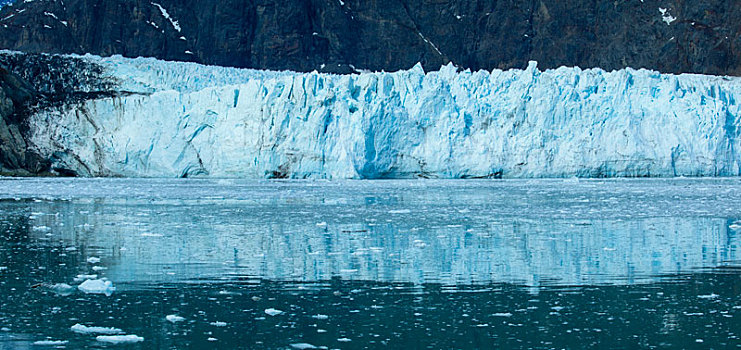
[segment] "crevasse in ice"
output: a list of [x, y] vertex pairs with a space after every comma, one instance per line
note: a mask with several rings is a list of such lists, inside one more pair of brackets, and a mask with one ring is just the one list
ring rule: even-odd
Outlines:
[[741, 78], [694, 75], [668, 75], [646, 70], [627, 69], [609, 72], [598, 69], [562, 68], [541, 72], [533, 61], [526, 70], [458, 71], [452, 64], [426, 74], [419, 65], [407, 71], [336, 75], [313, 73], [271, 72], [160, 61], [156, 59], [84, 56], [101, 65], [127, 95], [96, 99], [39, 112], [31, 117], [32, 144], [59, 166], [89, 176], [173, 177], [177, 176], [330, 178], [491, 177], [652, 176], [698, 176], [741, 175], [741, 109], [737, 101], [741, 95]]

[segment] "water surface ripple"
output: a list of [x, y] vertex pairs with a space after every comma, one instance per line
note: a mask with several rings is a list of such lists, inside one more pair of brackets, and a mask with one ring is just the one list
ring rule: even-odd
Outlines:
[[[693, 347], [737, 348], [741, 326], [741, 179], [490, 180], [360, 181], [260, 181], [184, 179], [6, 179], [0, 179], [0, 349], [26, 347], [33, 343], [76, 348], [110, 346], [91, 335], [72, 332], [74, 324], [114, 328], [145, 338], [142, 342], [120, 346], [147, 348], [300, 348], [309, 346], [335, 348], [466, 348]], [[86, 280], [108, 283], [114, 288], [97, 295], [76, 288]], [[171, 322], [166, 315], [183, 316], [182, 322]]]

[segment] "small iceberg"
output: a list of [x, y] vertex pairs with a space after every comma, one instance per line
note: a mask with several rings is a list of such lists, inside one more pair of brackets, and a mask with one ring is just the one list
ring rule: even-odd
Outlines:
[[272, 316], [276, 316], [281, 314], [285, 312], [282, 311], [277, 309], [272, 308], [269, 308], [264, 310], [264, 312], [268, 315]]
[[78, 289], [83, 292], [89, 294], [106, 294], [104, 295], [109, 296], [117, 289], [113, 286], [112, 282], [106, 279], [96, 279], [94, 280], [87, 280], [78, 286]]
[[71, 295], [74, 291], [74, 287], [71, 286], [65, 283], [59, 283], [48, 286], [50, 287], [48, 288], [53, 292], [58, 295], [64, 296]]
[[124, 332], [120, 329], [112, 327], [106, 327], [86, 326], [78, 323], [72, 326], [71, 329], [73, 332], [83, 334], [103, 334], [107, 335], [120, 334]]
[[716, 299], [720, 296], [718, 294], [712, 293], [711, 294], [705, 295], [698, 295], [698, 298], [703, 299]]
[[164, 318], [168, 321], [172, 323], [176, 323], [181, 322], [185, 320], [185, 318], [174, 314], [170, 314], [172, 315], [168, 315]]
[[36, 341], [32, 343], [33, 345], [42, 346], [57, 346], [64, 345], [68, 343], [68, 341], [64, 340], [45, 340], [41, 341]]
[[136, 343], [144, 341], [144, 338], [136, 335], [102, 335], [96, 337], [96, 341], [115, 344], [130, 343]]
[[73, 280], [76, 282], [82, 281], [90, 279], [97, 279], [99, 275], [95, 274], [78, 274]]

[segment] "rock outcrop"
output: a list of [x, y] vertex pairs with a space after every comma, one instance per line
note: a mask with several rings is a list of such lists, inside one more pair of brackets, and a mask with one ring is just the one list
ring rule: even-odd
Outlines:
[[48, 170], [50, 163], [38, 155], [35, 151], [31, 150], [25, 139], [25, 134], [28, 130], [28, 126], [25, 122], [25, 115], [29, 105], [34, 100], [37, 93], [29, 84], [0, 66], [0, 175], [29, 175], [42, 173]]
[[127, 94], [115, 88], [115, 82], [101, 78], [102, 68], [83, 59], [77, 58], [35, 54], [26, 54], [3, 52], [0, 56], [0, 175], [26, 176], [31, 175], [76, 175], [64, 169], [51, 169], [53, 157], [41, 157], [28, 141], [30, 127], [27, 120], [30, 115], [46, 108], [73, 104], [94, 98]]
[[282, 70], [342, 72], [365, 69], [390, 71], [409, 68], [420, 61], [426, 69], [436, 69], [450, 61], [463, 69], [524, 68], [529, 60], [538, 61], [541, 68], [553, 68], [564, 65], [611, 70], [627, 67], [652, 69], [667, 73], [689, 72], [722, 75], [741, 75], [741, 2], [737, 0], [686, 1], [682, 0], [526, 0], [176, 0], [38, 0], [17, 2], [0, 10], [0, 48], [30, 52], [116, 54], [132, 57], [142, 56], [226, 66]]

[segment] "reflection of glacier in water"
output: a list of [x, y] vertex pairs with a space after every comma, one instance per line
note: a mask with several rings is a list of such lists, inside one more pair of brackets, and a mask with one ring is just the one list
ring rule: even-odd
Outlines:
[[[741, 208], [734, 208], [732, 198], [738, 198], [741, 182], [734, 180], [662, 180], [663, 190], [652, 191], [658, 181], [570, 182], [566, 181], [490, 182], [436, 182], [418, 187], [419, 182], [349, 183], [339, 187], [333, 184], [307, 183], [303, 186], [285, 183], [200, 182], [199, 187], [214, 186], [211, 198], [186, 189], [191, 182], [178, 182], [182, 192], [173, 191], [172, 183], [145, 182], [139, 185], [127, 180], [91, 180], [89, 189], [66, 193], [64, 180], [43, 180], [61, 182], [44, 185], [55, 188], [50, 197], [69, 200], [30, 203], [32, 237], [57, 250], [76, 248], [83, 262], [89, 256], [100, 257], [107, 270], [100, 273], [118, 284], [176, 282], [207, 279], [232, 280], [247, 278], [318, 283], [335, 278], [388, 282], [463, 284], [514, 283], [528, 286], [551, 285], [629, 284], [654, 280], [656, 276], [686, 273], [698, 269], [740, 265], [738, 227], [734, 220]], [[35, 197], [16, 183], [7, 183], [7, 196]]]

